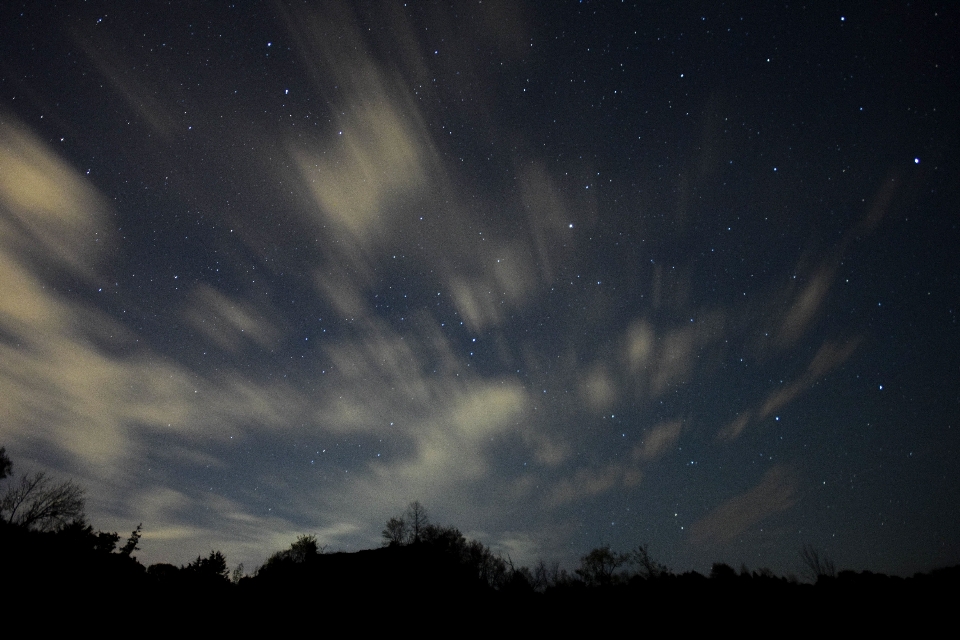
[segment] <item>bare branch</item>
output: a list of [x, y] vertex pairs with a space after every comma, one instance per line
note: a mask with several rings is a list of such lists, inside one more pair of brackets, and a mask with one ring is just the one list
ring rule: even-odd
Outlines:
[[648, 545], [641, 543], [632, 553], [632, 559], [638, 568], [638, 575], [645, 579], [654, 579], [669, 573], [669, 569], [664, 565], [652, 559], [649, 553]]
[[609, 544], [597, 548], [581, 558], [580, 567], [574, 572], [590, 586], [606, 586], [615, 583], [618, 579], [617, 569], [628, 562], [631, 557], [627, 554], [612, 551]]
[[85, 501], [83, 489], [71, 481], [67, 480], [56, 483], [50, 481], [42, 471], [29, 475], [21, 476], [18, 482], [7, 489], [0, 500], [0, 517], [13, 524], [27, 528], [45, 531], [58, 529], [83, 516]]
[[806, 544], [800, 549], [799, 553], [801, 560], [815, 582], [821, 577], [836, 577], [836, 570], [833, 561], [825, 557], [821, 557], [819, 551], [811, 545]]

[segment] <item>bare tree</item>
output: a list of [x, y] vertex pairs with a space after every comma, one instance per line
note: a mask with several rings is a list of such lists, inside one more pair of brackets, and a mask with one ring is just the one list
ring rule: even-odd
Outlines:
[[549, 564], [541, 558], [537, 560], [531, 572], [531, 584], [535, 590], [542, 593], [548, 589], [570, 583], [571, 578], [566, 570], [562, 569], [558, 561], [554, 561]]
[[638, 575], [645, 579], [654, 579], [669, 573], [668, 567], [652, 559], [650, 555], [646, 544], [641, 544], [634, 550], [631, 553], [633, 563], [637, 565], [638, 569]]
[[630, 555], [623, 553], [613, 552], [608, 544], [595, 549], [580, 559], [580, 567], [574, 572], [590, 586], [604, 586], [613, 584], [617, 577], [616, 570], [628, 562]]
[[542, 592], [546, 590], [551, 585], [549, 579], [549, 569], [545, 561], [541, 558], [537, 560], [531, 573], [531, 584], [535, 591]]
[[84, 490], [72, 481], [68, 480], [57, 482], [50, 481], [42, 471], [29, 475], [24, 475], [0, 497], [0, 517], [10, 523], [30, 529], [47, 531], [59, 529], [73, 521], [82, 518], [85, 503]]
[[413, 501], [408, 506], [405, 518], [408, 524], [409, 529], [410, 541], [416, 543], [420, 542], [424, 533], [425, 529], [429, 524], [429, 519], [425, 507], [418, 501]]
[[811, 545], [806, 544], [801, 547], [799, 553], [801, 560], [814, 581], [818, 581], [820, 577], [826, 577], [831, 578], [836, 577], [836, 570], [833, 561], [820, 555], [819, 551]]

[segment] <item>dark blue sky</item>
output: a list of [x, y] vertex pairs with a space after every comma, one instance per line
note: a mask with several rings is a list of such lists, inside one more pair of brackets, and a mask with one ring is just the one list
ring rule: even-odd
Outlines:
[[602, 543], [624, 550], [642, 543], [674, 570], [707, 570], [714, 561], [800, 574], [799, 546], [812, 543], [840, 567], [906, 574], [960, 562], [960, 360], [958, 231], [958, 13], [934, 3], [823, 9], [788, 4], [659, 8], [631, 3], [204, 3], [181, 7], [103, 2], [45, 8], [5, 4], [0, 22], [0, 400], [2, 439], [18, 471], [44, 469], [87, 486], [92, 524], [123, 532], [143, 521], [142, 561], [180, 563], [213, 547], [251, 569], [304, 532], [334, 551], [376, 547], [384, 522], [411, 501], [524, 565], [543, 557], [573, 567], [578, 557]]

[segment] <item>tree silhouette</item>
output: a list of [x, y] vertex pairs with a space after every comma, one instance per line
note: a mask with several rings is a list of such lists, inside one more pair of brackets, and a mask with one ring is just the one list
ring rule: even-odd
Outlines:
[[231, 583], [236, 585], [245, 577], [244, 570], [244, 566], [241, 561], [233, 571], [230, 579]]
[[185, 567], [185, 571], [189, 574], [195, 576], [200, 582], [221, 582], [225, 583], [229, 581], [229, 573], [225, 557], [220, 551], [211, 551], [208, 557], [204, 558], [199, 555], [196, 560], [190, 563]]
[[325, 547], [320, 545], [315, 535], [305, 535], [298, 536], [297, 540], [291, 544], [289, 551], [290, 556], [293, 561], [299, 563], [305, 562], [323, 553]]
[[130, 557], [133, 552], [139, 549], [138, 544], [142, 534], [142, 523], [140, 523], [132, 533], [123, 547], [117, 552], [122, 555]]
[[495, 588], [502, 588], [517, 570], [499, 555], [494, 553], [491, 549], [478, 540], [472, 540], [466, 543], [462, 560], [474, 571], [476, 576], [482, 583]]
[[405, 518], [409, 527], [410, 542], [417, 543], [421, 541], [425, 529], [429, 524], [429, 519], [425, 507], [418, 501], [413, 501], [408, 506]]
[[147, 576], [156, 584], [161, 584], [166, 585], [174, 583], [182, 569], [169, 563], [156, 563], [149, 566], [146, 571]]
[[541, 558], [536, 562], [532, 571], [533, 578], [531, 582], [534, 589], [539, 592], [544, 592], [548, 589], [568, 583], [570, 579], [565, 569], [562, 569], [559, 562], [555, 561], [548, 565], [546, 561]]
[[[457, 567], [461, 576], [469, 576], [478, 583], [497, 589], [503, 588], [518, 570], [479, 541], [466, 539], [457, 527], [430, 524], [425, 509], [419, 501], [410, 502], [405, 516], [390, 518], [382, 532], [383, 541], [381, 546], [390, 547], [416, 544], [419, 549]], [[529, 587], [529, 580], [524, 577], [524, 582]]]
[[319, 544], [315, 535], [299, 535], [296, 541], [292, 543], [288, 549], [281, 550], [271, 554], [265, 563], [257, 569], [257, 574], [264, 573], [288, 572], [293, 567], [297, 565], [312, 564], [318, 557], [324, 553], [326, 546]]
[[640, 544], [631, 554], [633, 563], [637, 565], [638, 569], [637, 574], [644, 579], [654, 579], [670, 573], [667, 566], [655, 561], [651, 558], [646, 544]]
[[407, 524], [403, 516], [389, 518], [382, 533], [383, 539], [383, 546], [395, 546], [404, 544], [407, 540], [409, 533]]
[[736, 570], [726, 563], [713, 563], [709, 579], [721, 581], [728, 581], [736, 579], [737, 575]]
[[420, 541], [430, 545], [438, 549], [458, 556], [463, 553], [467, 543], [465, 538], [461, 532], [456, 527], [427, 524], [420, 530]]
[[832, 560], [821, 556], [818, 550], [811, 545], [805, 544], [800, 549], [799, 554], [802, 562], [815, 582], [822, 577], [833, 578], [837, 575], [835, 566]]
[[7, 455], [4, 447], [0, 447], [0, 479], [5, 478], [12, 473], [12, 462]]
[[51, 531], [59, 529], [75, 520], [82, 519], [85, 502], [83, 489], [70, 480], [52, 483], [43, 472], [37, 472], [31, 475], [24, 475], [0, 497], [0, 519], [25, 528], [43, 531]]
[[617, 569], [629, 561], [629, 554], [612, 552], [609, 543], [591, 551], [580, 559], [580, 567], [574, 571], [588, 586], [605, 586], [613, 584]]

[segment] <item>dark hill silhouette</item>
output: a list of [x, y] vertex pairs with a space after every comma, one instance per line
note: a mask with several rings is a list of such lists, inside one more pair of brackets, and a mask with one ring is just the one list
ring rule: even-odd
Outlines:
[[280, 562], [264, 567], [253, 577], [242, 580], [238, 585], [245, 599], [278, 604], [303, 598], [319, 599], [328, 604], [337, 605], [359, 601], [376, 602], [378, 607], [401, 610], [417, 603], [429, 602], [472, 601], [492, 595], [493, 591], [455, 557], [431, 545], [416, 544], [345, 553], [319, 554], [303, 562]]

